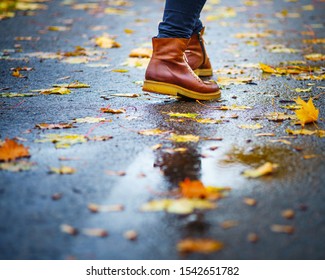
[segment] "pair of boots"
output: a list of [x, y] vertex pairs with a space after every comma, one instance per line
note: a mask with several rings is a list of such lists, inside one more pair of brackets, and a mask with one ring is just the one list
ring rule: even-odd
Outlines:
[[146, 71], [143, 91], [186, 97], [199, 100], [208, 100], [220, 98], [221, 94], [219, 87], [216, 83], [203, 81], [197, 76], [213, 76], [210, 61], [206, 53], [202, 37], [204, 29], [200, 33], [192, 35], [191, 39], [181, 38], [152, 38], [153, 48], [153, 54]]

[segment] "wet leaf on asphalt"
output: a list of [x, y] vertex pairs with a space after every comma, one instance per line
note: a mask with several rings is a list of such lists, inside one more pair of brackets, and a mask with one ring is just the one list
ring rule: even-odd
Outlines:
[[99, 228], [84, 228], [86, 229], [82, 229], [81, 232], [85, 235], [93, 237], [107, 237], [109, 235], [107, 230]]
[[318, 120], [319, 110], [315, 107], [311, 98], [306, 102], [299, 97], [294, 101], [297, 103], [297, 104], [302, 106], [301, 108], [295, 111], [295, 113], [300, 122], [300, 123], [303, 128], [305, 124], [308, 123], [315, 122]]
[[180, 142], [178, 143], [185, 142], [198, 142], [200, 139], [200, 137], [195, 135], [190, 134], [184, 135], [179, 135], [174, 133], [173, 132], [170, 136], [169, 140], [176, 142]]
[[148, 136], [159, 135], [166, 133], [167, 131], [159, 129], [160, 128], [155, 128], [157, 129], [150, 129], [142, 130], [138, 131], [138, 134], [144, 135]]
[[55, 88], [45, 89], [39, 90], [41, 94], [47, 95], [51, 94], [66, 95], [71, 93], [71, 92], [68, 88], [62, 87], [53, 87]]
[[164, 113], [166, 114], [170, 116], [170, 117], [183, 118], [195, 119], [198, 115], [197, 113], [181, 113], [167, 112], [169, 113]]
[[76, 169], [72, 167], [68, 166], [62, 166], [58, 168], [56, 167], [50, 167], [50, 173], [63, 174], [74, 174], [76, 171]]
[[122, 108], [120, 109], [104, 108], [102, 108], [100, 109], [102, 113], [118, 114], [121, 114], [126, 112], [126, 110]]
[[79, 118], [73, 119], [73, 122], [76, 123], [93, 123], [106, 122], [106, 118], [94, 117], [85, 117], [83, 118]]
[[18, 161], [6, 162], [0, 162], [0, 170], [5, 170], [9, 171], [14, 172], [26, 171], [32, 169], [36, 164], [35, 162], [31, 162], [22, 160]]
[[238, 127], [244, 129], [257, 130], [263, 128], [263, 126], [261, 124], [257, 123], [255, 124], [246, 124], [238, 125]]
[[29, 157], [30, 155], [28, 148], [23, 145], [18, 143], [14, 140], [6, 138], [4, 142], [0, 144], [0, 162], [3, 161], [11, 161], [16, 159], [25, 157]]
[[149, 202], [142, 205], [140, 209], [142, 211], [146, 212], [165, 211], [170, 213], [179, 214], [190, 214], [196, 209], [208, 210], [216, 208], [216, 204], [210, 201], [202, 199], [192, 199], [182, 198], [180, 199], [167, 199], [153, 200]]
[[281, 213], [281, 216], [287, 219], [293, 219], [295, 215], [295, 214], [294, 210], [290, 209], [285, 209], [287, 210], [283, 210]]
[[136, 240], [138, 237], [138, 233], [136, 231], [132, 230], [129, 230], [125, 232], [124, 233], [123, 235], [125, 239], [132, 241]]
[[41, 124], [36, 124], [35, 127], [39, 129], [64, 129], [73, 128], [73, 124], [67, 123], [50, 124], [44, 123], [39, 123]]
[[278, 233], [280, 233], [293, 234], [295, 230], [295, 228], [293, 226], [289, 225], [282, 225], [278, 224], [275, 224], [271, 225], [271, 231]]
[[83, 143], [87, 142], [87, 138], [83, 135], [75, 134], [44, 134], [46, 135], [41, 135], [42, 139], [35, 140], [35, 142], [42, 143], [50, 142], [55, 143], [55, 147], [58, 148], [68, 148], [72, 145]]
[[152, 55], [152, 49], [150, 48], [138, 48], [131, 50], [131, 51], [129, 55], [129, 57], [135, 57], [146, 58], [150, 58]]
[[92, 212], [94, 213], [101, 212], [119, 212], [124, 211], [125, 208], [124, 205], [120, 204], [110, 205], [101, 205], [93, 203], [89, 203], [88, 205], [88, 209]]
[[273, 173], [275, 172], [278, 167], [278, 164], [275, 164], [270, 162], [266, 162], [266, 163], [259, 167], [255, 169], [246, 170], [242, 173], [243, 175], [244, 176], [248, 178], [256, 178]]
[[243, 200], [244, 203], [249, 206], [256, 206], [257, 202], [255, 199], [247, 197], [246, 196]]
[[205, 238], [188, 238], [182, 240], [178, 242], [177, 246], [177, 250], [181, 253], [202, 253], [207, 254], [219, 251], [223, 249], [224, 247], [223, 243], [217, 240]]
[[223, 221], [220, 225], [223, 229], [228, 229], [238, 226], [239, 222], [234, 220], [225, 220], [227, 221]]
[[60, 228], [62, 232], [70, 235], [76, 235], [78, 234], [78, 230], [72, 226], [68, 224], [61, 224]]
[[82, 83], [78, 81], [74, 81], [74, 82], [67, 84], [54, 84], [53, 87], [74, 88], [90, 88], [90, 85], [83, 83]]
[[97, 47], [98, 45], [101, 48], [106, 48], [104, 49], [113, 48], [118, 48], [122, 46], [117, 42], [115, 41], [114, 37], [113, 37], [106, 33], [102, 34], [104, 35], [98, 37], [94, 40]]

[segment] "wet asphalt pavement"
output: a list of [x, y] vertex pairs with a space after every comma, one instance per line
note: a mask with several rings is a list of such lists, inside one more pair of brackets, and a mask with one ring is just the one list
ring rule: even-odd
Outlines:
[[[156, 35], [163, 8], [163, 1], [133, 1], [133, 5], [120, 7], [126, 14], [109, 14], [110, 10], [103, 11], [119, 1], [95, 1], [97, 6], [76, 8], [71, 1], [53, 1], [45, 3], [48, 9], [35, 11], [31, 16], [20, 10], [15, 17], [0, 21], [0, 93], [16, 92], [28, 93], [33, 90], [50, 88], [57, 83], [69, 83], [76, 80], [90, 85], [90, 88], [72, 89], [70, 95], [45, 95], [34, 92], [32, 97], [0, 97], [0, 139], [18, 137], [18, 142], [28, 146], [31, 156], [27, 161], [36, 163], [31, 170], [19, 172], [0, 170], [0, 259], [291, 259], [325, 259], [325, 210], [324, 139], [314, 135], [288, 135], [284, 130], [298, 128], [289, 121], [273, 122], [265, 118], [266, 113], [279, 111], [293, 114], [279, 106], [290, 104], [299, 95], [305, 99], [314, 96], [314, 104], [320, 111], [318, 129], [324, 129], [324, 82], [315, 80], [300, 81], [289, 75], [280, 76], [263, 74], [255, 65], [260, 62], [275, 66], [285, 61], [304, 60], [304, 54], [324, 53], [324, 44], [304, 44], [303, 39], [324, 38], [324, 1], [219, 1], [209, 1], [201, 17], [206, 25], [206, 45], [215, 73], [214, 77], [251, 77], [250, 83], [223, 85], [222, 100], [201, 103], [141, 92], [141, 82], [144, 78], [145, 67], [135, 67], [124, 64], [133, 48], [150, 46], [151, 37]], [[205, 185], [231, 187], [227, 197], [219, 200], [217, 209], [184, 215], [162, 212], [140, 212], [140, 206], [149, 201], [166, 197], [166, 192], [178, 189], [178, 183], [187, 177], [202, 181]], [[210, 254], [181, 255], [177, 250], [176, 243], [186, 238], [213, 238], [224, 243], [223, 250]], [[113, 137], [106, 141], [90, 141], [62, 149], [55, 148], [55, 144], [34, 142], [50, 133], [63, 133], [84, 135], [90, 137], [108, 135]], [[37, 52], [63, 53], [74, 50], [77, 45], [100, 54], [87, 54], [85, 63], [66, 63], [60, 58], [51, 59], [41, 58]], [[38, 123], [71, 123], [75, 118], [104, 117], [110, 121], [103, 123], [75, 123], [73, 129], [41, 130], [34, 127]], [[273, 174], [254, 179], [245, 178], [242, 174], [244, 170], [258, 167], [267, 161], [278, 164], [278, 169]], [[198, 113], [200, 118], [222, 119], [222, 123], [206, 124], [183, 118], [169, 118], [167, 112]], [[114, 36], [121, 47], [109, 49], [95, 47], [94, 39], [105, 32]], [[123, 211], [91, 213], [87, 207], [91, 202], [100, 205], [123, 205]], [[171, 133], [201, 136], [198, 142], [176, 143], [168, 139]], [[73, 175], [49, 174], [50, 167], [59, 167], [64, 165], [77, 169]], [[300, 49], [297, 53], [269, 52], [266, 47], [275, 44], [281, 44], [288, 48]], [[89, 236], [82, 233], [84, 228], [99, 228], [108, 231], [108, 237]], [[294, 232], [290, 234], [273, 232], [270, 227], [275, 224], [294, 226]], [[248, 110], [234, 111], [216, 110], [217, 106], [230, 106], [235, 104], [252, 107]], [[13, 77], [10, 69], [23, 66], [32, 67], [32, 71], [21, 71], [27, 78]], [[59, 229], [62, 224], [72, 225], [81, 233], [75, 236], [64, 233]], [[137, 132], [156, 127], [168, 133], [148, 136]], [[104, 107], [126, 110], [121, 114], [104, 114], [99, 110]], [[259, 123], [264, 127], [258, 130], [242, 129], [238, 125]], [[129, 230], [136, 230], [138, 238], [132, 242], [122, 235]], [[295, 214], [293, 219], [282, 218], [281, 211], [291, 208]], [[70, 31], [49, 31], [47, 26], [66, 26]], [[225, 221], [236, 221], [237, 225], [227, 230], [220, 225]], [[259, 239], [255, 244], [246, 240], [249, 233], [256, 233]], [[242, 201], [246, 196], [257, 201], [256, 206], [248, 206]], [[135, 98], [110, 96], [117, 93], [139, 94]], [[323, 61], [305, 61], [312, 66], [325, 66]], [[254, 33], [246, 38], [236, 38], [235, 33]], [[310, 92], [296, 93], [295, 88], [310, 88]], [[275, 136], [257, 137], [256, 133], [273, 133]], [[125, 172], [120, 176], [110, 174], [108, 170]], [[16, 40], [22, 36], [31, 36], [33, 40]], [[307, 123], [306, 128], [313, 130], [316, 125]], [[156, 144], [162, 144], [161, 149], [151, 149]], [[187, 148], [180, 151], [175, 148]]]

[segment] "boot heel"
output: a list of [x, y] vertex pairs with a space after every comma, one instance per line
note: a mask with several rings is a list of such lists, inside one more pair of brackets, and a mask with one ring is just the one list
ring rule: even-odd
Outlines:
[[163, 94], [177, 96], [178, 94], [178, 89], [171, 85], [165, 83], [148, 80], [145, 80], [143, 86], [142, 90], [150, 92]]

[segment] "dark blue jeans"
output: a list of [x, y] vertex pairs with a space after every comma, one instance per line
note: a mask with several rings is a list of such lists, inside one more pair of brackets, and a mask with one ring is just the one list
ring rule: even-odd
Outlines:
[[190, 38], [193, 33], [197, 33], [203, 28], [202, 23], [200, 20], [200, 14], [203, 7], [207, 0], [166, 0], [165, 8], [163, 17], [163, 21], [159, 24], [158, 31], [159, 29], [158, 38]]

